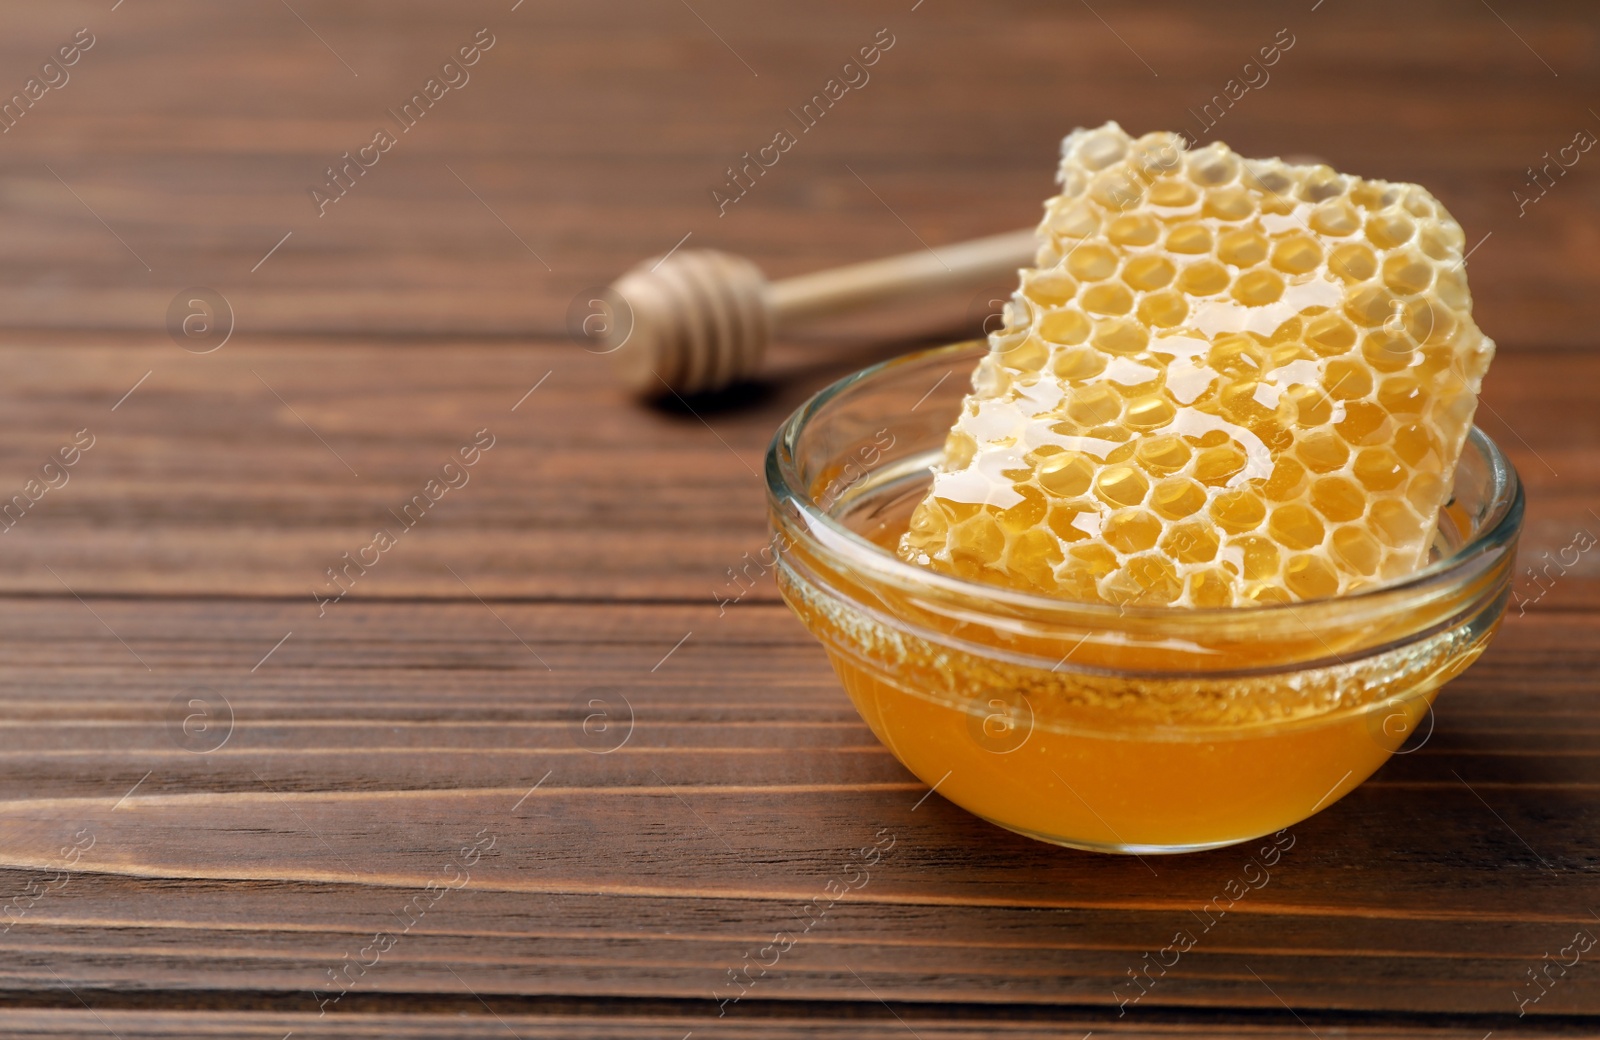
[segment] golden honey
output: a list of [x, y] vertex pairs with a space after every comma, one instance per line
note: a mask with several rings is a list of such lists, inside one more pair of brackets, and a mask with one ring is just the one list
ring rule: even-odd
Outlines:
[[[770, 517], [781, 553], [776, 573], [783, 596], [823, 646], [859, 713], [886, 747], [931, 789], [986, 820], [1042, 840], [1103, 852], [1179, 852], [1231, 844], [1278, 830], [1330, 806], [1374, 772], [1414, 730], [1439, 689], [1483, 652], [1504, 611], [1523, 507], [1516, 475], [1496, 446], [1477, 430], [1467, 436], [1447, 506], [1438, 517], [1428, 564], [1413, 575], [1316, 601], [1210, 609], [1075, 601], [943, 574], [899, 559], [893, 551], [926, 493], [961, 393], [947, 373], [970, 369], [984, 346], [969, 343], [907, 356], [844, 379], [798, 410], [778, 432], [767, 460]], [[863, 468], [860, 448], [889, 443]]]
[[[1474, 660], [1487, 644], [1496, 626], [1449, 631], [1372, 658], [1303, 671], [1167, 676], [1176, 656], [1158, 647], [1099, 646], [1089, 632], [1062, 668], [1027, 667], [980, 652], [964, 652], [873, 617], [863, 589], [834, 588], [841, 596], [821, 596], [801, 582], [783, 580], [787, 600], [828, 649], [829, 658], [863, 720], [904, 765], [943, 796], [990, 822], [1035, 838], [1102, 851], [1153, 852], [1201, 849], [1242, 841], [1286, 827], [1333, 803], [1370, 776], [1418, 727], [1440, 687]], [[1213, 665], [1262, 663], [1275, 657], [1329, 657], [1314, 635], [1303, 632], [1273, 646], [1213, 647]], [[939, 634], [958, 638], [959, 622]]]

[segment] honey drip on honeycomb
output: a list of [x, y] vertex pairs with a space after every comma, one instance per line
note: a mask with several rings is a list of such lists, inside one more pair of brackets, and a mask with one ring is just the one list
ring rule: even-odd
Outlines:
[[959, 576], [1067, 598], [1123, 604], [1245, 606], [1333, 596], [1423, 565], [1494, 347], [1473, 322], [1459, 226], [1422, 187], [1344, 176], [1325, 166], [1242, 159], [1218, 142], [1189, 152], [1178, 134], [1152, 133], [1135, 140], [1110, 123], [1066, 137], [1059, 174], [1062, 193], [1046, 203], [1036, 267], [1024, 272], [946, 442], [945, 456], [898, 549], [903, 559]]

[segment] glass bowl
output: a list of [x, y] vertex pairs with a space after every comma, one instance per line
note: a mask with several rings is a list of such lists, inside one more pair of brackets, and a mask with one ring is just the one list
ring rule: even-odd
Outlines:
[[915, 353], [861, 371], [822, 391], [794, 413], [777, 432], [766, 459], [769, 507], [781, 594], [822, 644], [863, 720], [904, 765], [946, 799], [997, 825], [1040, 840], [1087, 850], [1142, 854], [1212, 849], [1278, 831], [1337, 801], [1381, 766], [1422, 720], [1441, 686], [1477, 659], [1497, 628], [1507, 601], [1524, 500], [1515, 471], [1497, 446], [1477, 428], [1471, 432], [1455, 475], [1452, 499], [1439, 518], [1429, 565], [1415, 574], [1341, 597], [1251, 608], [1125, 607], [1048, 598], [948, 576], [900, 561], [892, 550], [922, 496], [985, 343], [971, 342]]

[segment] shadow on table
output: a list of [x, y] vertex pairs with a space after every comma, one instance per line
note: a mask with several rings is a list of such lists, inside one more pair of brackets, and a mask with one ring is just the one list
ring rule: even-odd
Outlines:
[[662, 414], [688, 418], [749, 413], [769, 409], [786, 412], [830, 384], [861, 369], [916, 350], [947, 344], [965, 338], [959, 333], [887, 340], [869, 339], [788, 340], [772, 349], [759, 379], [746, 380], [718, 391], [678, 396], [670, 395], [651, 401], [652, 409]]

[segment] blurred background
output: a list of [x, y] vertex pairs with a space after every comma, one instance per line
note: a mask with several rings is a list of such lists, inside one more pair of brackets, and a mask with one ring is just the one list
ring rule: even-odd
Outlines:
[[[114, 417], [129, 432], [101, 449], [102, 480], [47, 505], [57, 522], [27, 537], [87, 556], [92, 588], [218, 592], [246, 573], [256, 588], [300, 596], [331, 545], [366, 533], [379, 505], [410, 491], [418, 457], [472, 422], [470, 396], [501, 378], [518, 395], [548, 371], [547, 406], [514, 465], [522, 485], [485, 488], [431, 529], [473, 533], [455, 546], [492, 570], [491, 587], [510, 594], [702, 592], [764, 535], [756, 466], [770, 432], [787, 409], [838, 375], [921, 342], [975, 332], [993, 292], [950, 296], [790, 337], [769, 361], [770, 380], [707, 430], [693, 415], [640, 411], [613, 390], [606, 363], [573, 341], [574, 306], [636, 262], [678, 247], [727, 249], [780, 277], [1031, 225], [1050, 192], [1060, 137], [1113, 118], [1133, 133], [1172, 128], [1254, 155], [1314, 155], [1349, 173], [1424, 183], [1465, 226], [1480, 323], [1503, 351], [1479, 416], [1543, 496], [1528, 529], [1533, 540], [1564, 546], [1585, 513], [1560, 477], [1562, 454], [1590, 452], [1600, 435], [1588, 413], [1589, 347], [1600, 312], [1600, 152], [1600, 18], [1580, 0], [1531, 6], [1448, 0], [1395, 5], [1367, 0], [1227, 3], [1009, 2], [731, 3], [722, 0], [409, 2], [74, 0], [6, 7], [0, 83], [0, 316], [0, 374], [16, 392], [0, 462], [23, 474], [50, 448], [66, 401], [119, 395], [153, 372]], [[672, 562], [625, 556], [599, 574], [570, 552], [598, 531], [632, 532], [644, 521], [680, 534]], [[620, 449], [663, 430], [704, 454], [684, 476]], [[374, 578], [374, 591], [452, 590], [456, 583], [428, 556]], [[784, 130], [795, 140], [733, 203], [729, 174]], [[59, 589], [24, 553], [0, 562], [15, 588]], [[1537, 373], [1563, 357], [1562, 397], [1537, 408]], [[136, 566], [125, 545], [101, 545], [104, 523], [139, 533]], [[804, 106], [826, 92], [838, 95], [824, 117], [802, 124]], [[1529, 358], [1530, 379], [1508, 371], [1513, 354]]]
[[[311, 333], [558, 335], [572, 294], [680, 241], [747, 254], [778, 276], [1029, 225], [1049, 191], [1058, 141], [1070, 128], [1116, 119], [1132, 132], [1180, 128], [1252, 155], [1315, 154], [1348, 173], [1420, 182], [1442, 197], [1474, 241], [1495, 234], [1470, 265], [1483, 325], [1510, 345], [1585, 346], [1600, 303], [1578, 287], [1597, 262], [1596, 177], [1582, 160], [1524, 212], [1512, 192], [1537, 195], [1528, 175], [1584, 131], [1599, 133], [1600, 21], [1581, 1], [1524, 5], [1442, 0], [1394, 5], [1368, 0], [1235, 3], [1007, 2], [728, 3], [721, 0], [414, 2], [69, 2], [7, 5], [1, 91], [18, 91], [82, 27], [95, 42], [0, 140], [5, 232], [0, 317], [8, 327], [160, 330], [171, 295], [190, 284], [214, 285], [234, 303], [240, 335]], [[798, 133], [792, 115], [884, 28], [895, 42], [810, 133]], [[800, 140], [725, 216], [711, 197], [732, 165], [787, 126]], [[483, 29], [495, 42], [407, 133], [395, 114]], [[309, 194], [382, 128], [397, 142], [325, 213]], [[1293, 42], [1270, 67], [1242, 71], [1283, 29]], [[1219, 119], [1199, 115], [1233, 80], [1249, 87]]]

